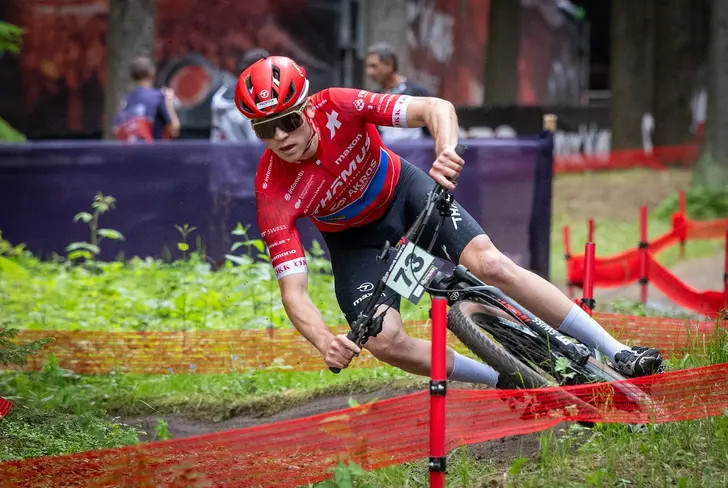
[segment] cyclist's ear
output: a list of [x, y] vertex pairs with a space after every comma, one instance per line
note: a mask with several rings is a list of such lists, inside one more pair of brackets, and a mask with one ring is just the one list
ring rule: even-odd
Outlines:
[[315, 115], [315, 111], [313, 103], [310, 97], [307, 97], [305, 104], [305, 110], [304, 108], [305, 113], [308, 117], [309, 118], [313, 118]]

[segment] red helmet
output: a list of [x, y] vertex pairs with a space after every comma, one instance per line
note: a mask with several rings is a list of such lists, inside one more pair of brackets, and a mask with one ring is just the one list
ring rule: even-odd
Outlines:
[[272, 115], [286, 110], [299, 104], [305, 100], [308, 93], [309, 85], [305, 70], [288, 57], [278, 56], [270, 56], [256, 62], [242, 72], [237, 83], [235, 93], [235, 101], [238, 109], [246, 118], [255, 119]]

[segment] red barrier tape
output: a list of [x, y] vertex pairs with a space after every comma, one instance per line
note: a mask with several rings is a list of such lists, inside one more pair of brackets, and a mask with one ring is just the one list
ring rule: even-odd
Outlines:
[[[688, 239], [710, 239], [725, 238], [728, 231], [728, 218], [704, 222], [687, 220], [678, 212], [673, 219], [674, 229], [648, 243], [645, 264], [641, 263], [641, 252], [638, 246], [614, 256], [596, 258], [593, 271], [593, 286], [603, 288], [611, 288], [631, 283], [641, 278], [642, 274], [664, 294], [676, 303], [689, 309], [713, 318], [718, 316], [726, 305], [723, 298], [723, 292], [713, 291], [701, 292], [684, 283], [666, 269], [653, 256], [669, 247]], [[585, 255], [567, 255], [567, 279], [570, 286], [584, 287], [585, 265]], [[646, 232], [645, 228], [646, 222], [642, 222], [641, 233]], [[644, 221], [647, 216], [640, 216]]]
[[12, 403], [4, 398], [0, 397], [0, 419], [1, 419], [7, 415], [12, 407]]
[[[424, 458], [428, 452], [429, 394], [425, 391], [371, 404], [290, 421], [181, 439], [61, 456], [0, 463], [0, 477], [6, 486], [158, 486], [175, 487], [218, 486], [256, 487], [292, 487], [320, 481], [330, 476], [327, 471], [343, 456], [370, 470]], [[530, 390], [452, 390], [447, 395], [447, 449], [508, 436], [538, 432], [566, 421], [640, 423], [663, 423], [719, 416], [728, 405], [728, 368], [726, 364], [673, 372], [621, 382]], [[651, 393], [651, 403], [637, 410], [634, 402], [620, 392], [619, 384], [637, 386]], [[590, 404], [580, 411], [565, 391]]]
[[651, 153], [647, 153], [642, 149], [615, 151], [600, 154], [588, 155], [579, 154], [567, 155], [555, 155], [554, 160], [554, 169], [556, 173], [570, 173], [590, 171], [628, 169], [639, 167], [651, 168], [658, 170], [666, 169], [667, 165], [677, 165], [687, 167], [692, 166], [699, 156], [700, 148], [698, 144], [688, 144], [690, 145], [657, 147]]

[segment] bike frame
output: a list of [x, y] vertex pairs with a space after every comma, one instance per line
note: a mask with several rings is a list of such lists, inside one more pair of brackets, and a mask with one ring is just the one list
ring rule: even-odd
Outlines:
[[[468, 299], [498, 308], [537, 334], [548, 343], [556, 354], [564, 356], [580, 365], [585, 365], [592, 351], [582, 344], [572, 342], [567, 337], [503, 293], [500, 289], [486, 284], [462, 265], [457, 265], [452, 273], [446, 274], [439, 271], [425, 289], [432, 297], [446, 297], [449, 307], [459, 300]], [[410, 228], [393, 249], [387, 240], [377, 260], [389, 259], [391, 254], [396, 253], [386, 272], [378, 281], [375, 288], [364, 309], [351, 325], [351, 330], [346, 337], [359, 346], [366, 343], [369, 337], [375, 337], [381, 332], [384, 312], [375, 317], [378, 306], [378, 301], [387, 287], [386, 283], [407, 242], [411, 242], [416, 245], [428, 223], [433, 212], [437, 209], [440, 217], [427, 251], [431, 251], [445, 217], [449, 216], [451, 211], [452, 195], [440, 184], [436, 183], [435, 187], [428, 197], [427, 203]], [[459, 144], [456, 151], [462, 156], [467, 148]], [[329, 368], [334, 374], [339, 372], [339, 368]]]

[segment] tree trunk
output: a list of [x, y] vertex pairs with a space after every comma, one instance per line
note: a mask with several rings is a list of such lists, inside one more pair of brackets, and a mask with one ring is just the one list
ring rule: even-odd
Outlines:
[[701, 156], [696, 166], [693, 177], [693, 186], [707, 186], [724, 189], [728, 187], [728, 30], [728, 1], [722, 0], [713, 0], [712, 5], [707, 77], [708, 89], [706, 127], [706, 136], [704, 140]]
[[520, 49], [521, 17], [521, 0], [490, 0], [489, 26], [485, 73], [484, 101], [488, 104], [517, 104], [519, 100], [519, 84], [518, 61]]
[[156, 10], [156, 0], [109, 0], [109, 26], [107, 36], [107, 65], [108, 73], [104, 99], [104, 137], [108, 139], [114, 137], [111, 130], [114, 115], [130, 84], [129, 64], [133, 57], [143, 55], [153, 58], [154, 50]]
[[700, 34], [710, 27], [700, 25], [702, 18], [700, 9], [702, 0], [661, 0], [655, 10], [654, 102], [654, 110], [653, 114], [655, 123], [653, 141], [655, 146], [668, 146], [684, 144], [695, 138], [690, 130], [692, 121], [691, 102], [695, 81], [695, 75], [705, 58], [705, 46], [701, 45]]
[[651, 112], [651, 103], [653, 92], [653, 66], [654, 0], [612, 0], [611, 52], [610, 72], [612, 145], [612, 149], [642, 148], [642, 117], [647, 112]]

